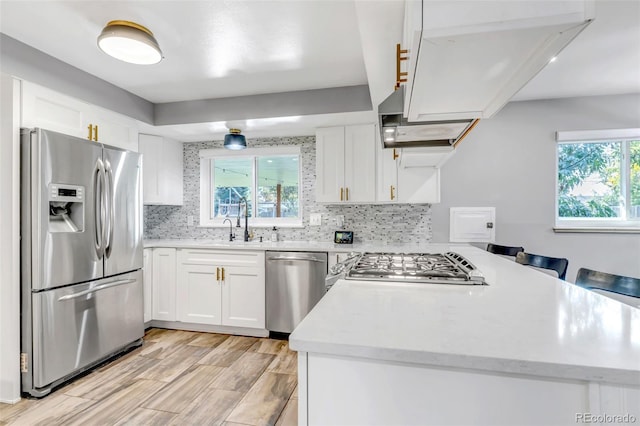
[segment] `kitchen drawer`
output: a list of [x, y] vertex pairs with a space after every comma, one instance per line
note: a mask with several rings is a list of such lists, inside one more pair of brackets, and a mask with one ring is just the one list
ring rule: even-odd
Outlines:
[[237, 250], [230, 251], [201, 249], [181, 249], [179, 252], [179, 263], [183, 264], [202, 265], [209, 265], [213, 264], [217, 265], [234, 266], [251, 266], [264, 267], [264, 252]]

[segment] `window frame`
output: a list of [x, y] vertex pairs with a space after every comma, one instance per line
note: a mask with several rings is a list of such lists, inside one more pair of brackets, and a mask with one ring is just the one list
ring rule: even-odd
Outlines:
[[[589, 130], [583, 131], [556, 131], [555, 170], [555, 197], [554, 204], [555, 232], [640, 232], [640, 218], [634, 219], [627, 219], [628, 208], [631, 200], [630, 175], [630, 148], [631, 142], [640, 140], [640, 128]], [[564, 144], [591, 143], [601, 143], [604, 142], [621, 142], [622, 157], [621, 162], [621, 191], [624, 195], [626, 210], [624, 219], [618, 218], [560, 218], [559, 213], [559, 184], [558, 180], [559, 170], [559, 154], [560, 146]]]
[[229, 227], [219, 218], [212, 218], [213, 201], [212, 196], [212, 189], [215, 184], [212, 175], [212, 160], [229, 157], [252, 158], [252, 164], [252, 210], [253, 215], [258, 215], [257, 202], [257, 178], [257, 161], [259, 157], [298, 156], [298, 187], [299, 213], [297, 218], [283, 217], [282, 218], [249, 216], [249, 227], [264, 227], [303, 228], [303, 190], [301, 150], [299, 146], [281, 146], [279, 147], [252, 148], [236, 151], [225, 149], [205, 149], [199, 151], [200, 163], [200, 227], [211, 227], [218, 228]]

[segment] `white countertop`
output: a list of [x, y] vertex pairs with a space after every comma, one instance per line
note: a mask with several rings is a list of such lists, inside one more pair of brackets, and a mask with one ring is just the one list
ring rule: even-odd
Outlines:
[[339, 280], [291, 334], [290, 346], [293, 350], [446, 367], [635, 385], [640, 385], [640, 310], [557, 279], [544, 273], [470, 246], [452, 246], [448, 248], [465, 256], [484, 273], [489, 286], [469, 286], [426, 284], [408, 284]]
[[[280, 241], [276, 242], [266, 241], [262, 242], [256, 241], [245, 242], [241, 240], [237, 240], [232, 242], [220, 240], [195, 239], [191, 240], [185, 239], [151, 239], [144, 241], [144, 248], [164, 247], [206, 249], [258, 250], [293, 251], [305, 251], [348, 252], [380, 251], [399, 252], [420, 252], [433, 251], [435, 247], [442, 250], [450, 245], [418, 244], [387, 244], [380, 242], [345, 244], [336, 244], [329, 242], [301, 241]], [[467, 246], [465, 245], [458, 245], [454, 247]]]

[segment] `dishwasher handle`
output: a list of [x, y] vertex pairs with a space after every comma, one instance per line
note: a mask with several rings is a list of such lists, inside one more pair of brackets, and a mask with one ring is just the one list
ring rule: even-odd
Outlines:
[[293, 257], [283, 256], [279, 256], [277, 257], [273, 257], [267, 258], [267, 261], [275, 260], [290, 261], [307, 261], [324, 263], [327, 260], [322, 259], [306, 257]]

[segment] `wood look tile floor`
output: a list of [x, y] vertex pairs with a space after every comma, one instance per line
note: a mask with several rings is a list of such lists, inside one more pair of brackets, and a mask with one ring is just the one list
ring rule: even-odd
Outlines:
[[0, 425], [279, 425], [297, 425], [297, 354], [289, 349], [286, 341], [258, 338], [162, 329], [151, 329], [146, 332], [142, 346], [59, 389], [43, 399], [24, 399], [13, 405], [0, 403]]

